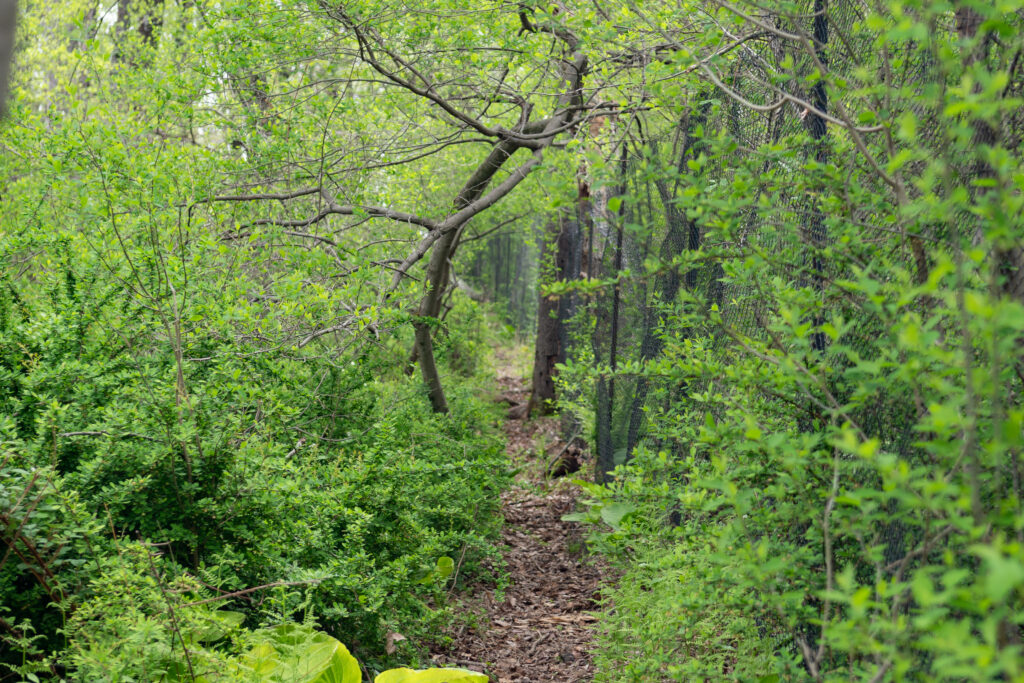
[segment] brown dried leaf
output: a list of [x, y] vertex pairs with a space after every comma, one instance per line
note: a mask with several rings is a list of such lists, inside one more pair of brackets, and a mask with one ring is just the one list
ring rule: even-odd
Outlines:
[[397, 649], [396, 643], [407, 640], [405, 636], [396, 632], [389, 632], [386, 636], [385, 650], [388, 655], [394, 654]]

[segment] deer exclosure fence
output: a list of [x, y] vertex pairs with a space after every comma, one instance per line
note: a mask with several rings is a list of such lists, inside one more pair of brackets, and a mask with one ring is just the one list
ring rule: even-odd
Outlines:
[[[928, 416], [939, 410], [913, 372], [900, 372], [900, 363], [958, 377], [944, 391], [972, 393], [972, 364], [995, 376], [991, 407], [965, 406], [980, 423], [1020, 404], [1019, 358], [995, 358], [971, 339], [973, 322], [955, 300], [971, 290], [1012, 300], [1021, 268], [1018, 250], [994, 247], [987, 205], [996, 172], [977, 146], [996, 148], [1007, 166], [1020, 169], [1022, 117], [1019, 107], [996, 107], [997, 114], [952, 114], [944, 89], [956, 88], [964, 73], [951, 70], [948, 50], [963, 50], [972, 29], [968, 8], [926, 14], [932, 34], [886, 32], [867, 20], [877, 9], [852, 0], [813, 0], [803, 16], [756, 13], [761, 39], [744, 42], [729, 60], [700, 66], [670, 124], [638, 119], [618, 122], [613, 199], [582, 193], [577, 207], [583, 277], [606, 281], [593, 295], [568, 294], [577, 315], [567, 358], [592, 362], [592, 436], [598, 481], [642, 453], [637, 469], [623, 476], [650, 483], [649, 489], [619, 486], [620, 496], [660, 501], [671, 525], [706, 512], [686, 509], [680, 492], [724, 465], [702, 426], [735, 420], [746, 406], [748, 455], [764, 468], [746, 482], [756, 509], [780, 507], [772, 472], [774, 444], [760, 451], [757, 442], [777, 436], [789, 443], [807, 444], [806, 476], [811, 504], [782, 527], [749, 531], [750, 543], [771, 536], [804, 553], [804, 602], [789, 613], [754, 589], [747, 605], [769, 652], [798, 658], [815, 678], [830, 668], [852, 666], [865, 653], [833, 651], [828, 626], [850, 612], [830, 601], [842, 566], [857, 583], [900, 582], [955, 553], [964, 554], [968, 539], [950, 531], [955, 514], [894, 490], [892, 466], [949, 481], [961, 480], [973, 496], [973, 522], [985, 528], [1005, 505], [1020, 505], [1020, 467], [1015, 455], [988, 458], [948, 449]], [[1005, 76], [992, 99], [1011, 100], [1021, 92], [1020, 47], [984, 38], [958, 60]], [[839, 532], [829, 527], [845, 491], [868, 491], [878, 510]], [[984, 243], [996, 274], [973, 280], [960, 273], [965, 251]], [[922, 321], [930, 342], [963, 355], [939, 359], [906, 341], [906, 320]], [[877, 617], [902, 621], [920, 607], [905, 588], [902, 597], [880, 600]], [[936, 284], [946, 263], [958, 271], [950, 295], [919, 292], [900, 301], [898, 281], [908, 290]], [[864, 453], [835, 444], [841, 430], [854, 431]], [[961, 206], [925, 216], [932, 196]], [[958, 556], [953, 565], [978, 572], [978, 557]], [[927, 668], [937, 657], [925, 649], [908, 656]], [[875, 672], [884, 677], [893, 661], [878, 657]], [[873, 368], [890, 379], [869, 388]], [[1009, 642], [1020, 642], [1019, 626], [1013, 625]], [[1006, 20], [1019, 28], [1019, 14]], [[1012, 488], [1015, 504], [1002, 494]]]

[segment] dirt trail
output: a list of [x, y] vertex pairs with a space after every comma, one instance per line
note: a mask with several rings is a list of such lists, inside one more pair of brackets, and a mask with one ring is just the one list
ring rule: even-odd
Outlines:
[[[595, 609], [601, 574], [582, 554], [583, 539], [578, 524], [560, 521], [561, 516], [573, 510], [578, 489], [563, 479], [546, 479], [543, 456], [537, 456], [537, 444], [549, 446], [550, 455], [561, 451], [557, 418], [544, 418], [527, 421], [509, 419], [504, 425], [510, 458], [520, 469], [515, 485], [503, 495], [505, 560], [511, 583], [499, 603], [492, 588], [482, 589], [467, 600], [467, 608], [481, 616], [477, 627], [454, 634], [453, 646], [432, 655], [437, 663], [467, 667], [489, 674], [492, 683], [574, 683], [593, 680], [593, 669], [589, 653], [594, 619], [588, 612]], [[523, 404], [528, 398], [528, 383], [522, 380], [506, 358], [499, 354], [498, 382], [503, 396]]]

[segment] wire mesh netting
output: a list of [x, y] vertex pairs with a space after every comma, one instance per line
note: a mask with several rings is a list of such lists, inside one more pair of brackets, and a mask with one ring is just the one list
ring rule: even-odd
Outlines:
[[[945, 76], [928, 52], [909, 42], [888, 45], [863, 25], [867, 7], [857, 0], [817, 1], [799, 27], [777, 20], [776, 28], [810, 37], [803, 53], [773, 37], [748, 42], [717, 72], [718, 86], [692, 93], [677, 124], [653, 130], [624, 131], [616, 195], [629, 198], [616, 213], [598, 201], [582, 203], [574, 229], [582, 233], [583, 276], [611, 279], [627, 268], [631, 274], [577, 305], [585, 314], [574, 325], [575, 355], [591, 359], [602, 370], [595, 383], [593, 436], [599, 476], [630, 460], [639, 449], [665, 453], [678, 464], [693, 454], [706, 460], [710, 454], [693, 446], [694, 425], [705, 419], [721, 420], [721, 403], [708, 396], [730, 390], [728, 377], [672, 371], [654, 363], [673, 354], [714, 355], [719, 369], [728, 363], [729, 349], [750, 340], [775, 345], [773, 323], [781, 313], [771, 288], [777, 283], [803, 290], [809, 341], [806, 349], [778, 340], [776, 351], [825, 379], [819, 394], [849, 408], [843, 416], [910, 467], [929, 464], [929, 455], [919, 447], [922, 400], [905, 384], [869, 401], [858, 401], [856, 384], [842, 379], [850, 358], [879, 359], [885, 325], [875, 310], [850, 295], [843, 282], [872, 267], [876, 257], [918, 275], [926, 268], [917, 245], [925, 241], [931, 254], [950, 254], [978, 229], [978, 215], [965, 210], [944, 225], [925, 226], [913, 235], [898, 234], [900, 191], [914, 199], [922, 190], [912, 182], [895, 188], [871, 168], [874, 147], [864, 149], [866, 135], [856, 132], [858, 112], [882, 107], [853, 84], [872, 76], [887, 79], [888, 112], [911, 111], [922, 133], [913, 143], [938, 155], [950, 141], [927, 97]], [[864, 543], [883, 547], [881, 563], [854, 562], [858, 580], [899, 579], [912, 568], [940, 556], [941, 546], [928, 550], [923, 535], [931, 520], [924, 511], [878, 521], [863, 531]], [[768, 180], [762, 187], [752, 186], [745, 207], [729, 215], [729, 229], [722, 229], [699, 195], [734, 181], [736, 167], [753, 167]], [[814, 434], [828, 408], [782, 395], [768, 382], [754, 390], [765, 410], [790, 421], [794, 433]], [[797, 654], [794, 633], [813, 644], [819, 627], [808, 620], [789, 628], [777, 615], [758, 614], [761, 635], [776, 647]], [[845, 486], [882, 488], [876, 467], [858, 467], [849, 454]], [[754, 256], [763, 260], [757, 281], [731, 277], [732, 265]], [[967, 160], [955, 170], [958, 184], [969, 188], [986, 170]], [[1000, 134], [1012, 144], [1021, 137], [1021, 115], [1013, 111], [1005, 116]], [[858, 192], [884, 198], [864, 205], [840, 194], [844, 180]], [[779, 531], [798, 543], [808, 543], [807, 524]], [[781, 86], [779, 76], [795, 53], [797, 78]], [[847, 84], [829, 91], [824, 80], [807, 77], [827, 67], [830, 82]], [[926, 161], [914, 161], [901, 172], [905, 178], [921, 173]], [[957, 29], [951, 16], [935, 30], [954, 37]], [[889, 157], [899, 154], [902, 142], [890, 140], [882, 144]], [[636, 277], [652, 259], [663, 266], [648, 277]], [[1012, 60], [1010, 52], [991, 49], [993, 64]], [[782, 145], [800, 145], [798, 156], [775, 154]], [[680, 511], [671, 509], [665, 523], [678, 524]], [[1021, 76], [1011, 68], [1011, 88], [1019, 88]], [[823, 332], [827, 324], [842, 331], [836, 339]], [[651, 485], [649, 496], [665, 498], [664, 489]], [[927, 299], [915, 303], [918, 313], [927, 314]], [[758, 505], [773, 506], [771, 496], [763, 496]], [[680, 465], [670, 477], [686, 478]]]

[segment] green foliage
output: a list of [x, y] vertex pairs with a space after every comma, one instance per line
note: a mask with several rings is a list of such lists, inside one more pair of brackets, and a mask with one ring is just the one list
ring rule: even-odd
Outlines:
[[[237, 619], [224, 617], [225, 612], [206, 612], [210, 622], [228, 627], [215, 634], [207, 633], [198, 638], [183, 637], [183, 647], [167, 659], [163, 667], [145, 671], [146, 680], [175, 681], [195, 681], [199, 683], [226, 683], [234, 681], [249, 683], [362, 683], [363, 674], [359, 663], [343, 644], [336, 639], [307, 625], [292, 623], [251, 631], [240, 629]], [[406, 668], [387, 670], [378, 675], [374, 681], [410, 682], [487, 683], [488, 677], [479, 673], [458, 669], [431, 669], [416, 671]], [[213, 644], [221, 639], [231, 631], [235, 645], [221, 643], [218, 650]], [[123, 673], [112, 675], [104, 680], [122, 680]], [[230, 653], [244, 643], [246, 648], [238, 654]], [[100, 672], [93, 670], [90, 675], [98, 676]]]
[[400, 668], [387, 671], [380, 674], [374, 679], [374, 683], [485, 683], [489, 680], [486, 675], [466, 670], [450, 668], [440, 669], [436, 668], [423, 670], [413, 670], [405, 668]]
[[[776, 133], [760, 134], [762, 121], [718, 88], [699, 134], [700, 154], [669, 158], [664, 146], [679, 130], [647, 131], [654, 143], [629, 160], [620, 183], [677, 183], [677, 193], [658, 204], [639, 192], [622, 203], [647, 204], [653, 242], [667, 234], [674, 204], [700, 232], [701, 244], [674, 254], [649, 255], [644, 267], [563, 290], [600, 293], [590, 310], [608, 316], [599, 296], [613, 287], [648, 310], [623, 306], [617, 367], [567, 364], [562, 380], [589, 401], [579, 416], [589, 420], [598, 381], [615, 381], [617, 403], [609, 410], [615, 450], [622, 447], [637, 395], [644, 434], [607, 488], [591, 487], [587, 509], [571, 517], [592, 523], [592, 543], [624, 572], [602, 623], [598, 680], [675, 680], [980, 681], [1024, 679], [1024, 557], [1021, 476], [1024, 304], [1019, 287], [1022, 172], [1020, 98], [1014, 61], [1021, 37], [1019, 2], [999, 7], [969, 1], [955, 6], [978, 15], [978, 37], [956, 32], [952, 5], [882, 3], [860, 22], [840, 3], [828, 3], [831, 37], [827, 75], [812, 76], [810, 44], [760, 56], [794, 82], [825, 80], [833, 120], [818, 139], [799, 118], [780, 116]], [[770, 102], [777, 94], [741, 69], [738, 55], [729, 85], [749, 100]], [[645, 321], [652, 321], [658, 353], [648, 359], [632, 354]], [[772, 9], [794, 31], [809, 31], [798, 4]], [[702, 104], [665, 87], [661, 94], [691, 118]], [[660, 279], [675, 272], [682, 285], [671, 300], [658, 299]], [[683, 62], [692, 65], [717, 45], [711, 38]], [[1013, 49], [996, 49], [994, 34], [1013, 36]], [[854, 128], [878, 124], [878, 133]]]
[[[229, 662], [225, 671], [196, 679], [213, 683], [217, 681], [238, 681], [270, 683], [360, 683], [363, 679], [359, 664], [342, 643], [325, 634], [303, 626], [288, 624], [251, 634], [259, 642], [255, 647]], [[375, 683], [487, 683], [488, 676], [461, 669], [445, 669], [435, 668], [415, 671], [405, 667], [382, 672], [375, 677]]]
[[[72, 391], [76, 375], [103, 375], [109, 368], [101, 338], [86, 338], [79, 347], [59, 343], [65, 326], [57, 316], [42, 329], [24, 312], [3, 331], [17, 341], [5, 345], [12, 384], [3, 411], [14, 419], [5, 424], [16, 450], [4, 458], [3, 503], [16, 541], [34, 549], [26, 562], [0, 567], [2, 601], [16, 623], [29, 618], [36, 633], [53, 634], [61, 627], [61, 615], [73, 615], [65, 633], [70, 639], [68, 658], [83, 675], [114, 679], [159, 670], [185, 626], [173, 619], [197, 619], [189, 610], [166, 605], [166, 596], [188, 590], [198, 598], [210, 597], [206, 585], [230, 592], [264, 584], [296, 582], [308, 589], [271, 589], [271, 598], [249, 603], [249, 620], [274, 622], [311, 609], [333, 630], [366, 644], [367, 653], [381, 651], [386, 631], [399, 627], [411, 637], [428, 638], [445, 615], [443, 587], [455, 577], [455, 555], [463, 572], [473, 572], [482, 558], [492, 553], [489, 538], [503, 476], [502, 450], [491, 429], [493, 410], [472, 398], [473, 386], [458, 392], [451, 417], [435, 417], [418, 400], [416, 383], [366, 383], [354, 394], [331, 396], [354, 380], [348, 370], [330, 374], [317, 395], [329, 410], [358, 404], [364, 412], [342, 422], [328, 412], [321, 429], [332, 437], [327, 446], [296, 444], [287, 435], [291, 409], [311, 387], [304, 364], [264, 358], [265, 373], [229, 383], [236, 403], [196, 402], [187, 419], [177, 423], [173, 396], [154, 405], [145, 380], [157, 382], [171, 358], [120, 370], [118, 390]], [[153, 552], [166, 552], [157, 578], [149, 564]], [[207, 368], [186, 376], [192, 388], [203, 384]], [[130, 537], [160, 542], [153, 550], [122, 540]], [[59, 651], [63, 643], [48, 636], [48, 648], [32, 645], [38, 652]], [[189, 464], [181, 455], [186, 448], [194, 453]], [[246, 413], [259, 421], [244, 427]]]
[[488, 350], [496, 346], [498, 337], [496, 321], [489, 315], [485, 304], [479, 303], [455, 292], [450, 303], [451, 307], [437, 336], [435, 352], [459, 378], [469, 378], [486, 370], [480, 365]]
[[[343, 641], [374, 671], [386, 667], [388, 636], [401, 629], [403, 663], [454, 614], [447, 592], [494, 557], [499, 491], [508, 478], [492, 407], [476, 398], [493, 332], [488, 306], [446, 289], [441, 313], [422, 316], [420, 270], [479, 163], [546, 117], [569, 124], [528, 134], [481, 192], [530, 174], [517, 195], [487, 195], [487, 212], [455, 227], [443, 285], [467, 275], [526, 328], [537, 278], [535, 229], [557, 214], [578, 218], [589, 249], [581, 283], [553, 283], [547, 293], [575, 298], [577, 343], [559, 402], [604, 435], [603, 462], [621, 465], [611, 486], [588, 488], [595, 545], [623, 569], [597, 657], [605, 680], [1022, 680], [1024, 528], [1021, 476], [1024, 310], [1020, 219], [1024, 197], [1021, 1], [732, 3], [528, 2], [468, 9], [448, 0], [121, 2], [109, 7], [74, 1], [23, 4], [9, 116], [0, 126], [0, 533], [0, 666], [23, 678], [130, 681], [256, 674], [282, 679], [352, 669]], [[421, 382], [406, 378], [412, 322], [433, 331], [452, 414], [432, 415]], [[568, 65], [586, 59], [578, 91], [565, 92]], [[391, 676], [430, 679], [435, 673], [400, 671]]]
[[[441, 142], [428, 160], [412, 147], [446, 138], [449, 125], [419, 108], [424, 98], [399, 88], [380, 88], [334, 9], [305, 2], [120, 2], [104, 8], [79, 0], [53, 6], [23, 2], [9, 116], [0, 126], [0, 438], [0, 511], [9, 555], [0, 560], [0, 668], [20, 675], [87, 680], [147, 680], [220, 671], [253, 631], [315, 618], [327, 637], [350, 643], [370, 667], [384, 668], [389, 633], [406, 635], [394, 656], [412, 664], [455, 614], [447, 595], [465, 578], [490, 571], [500, 492], [508, 478], [494, 407], [478, 399], [486, 370], [481, 360], [496, 343], [488, 307], [455, 293], [435, 331], [452, 411], [434, 416], [424, 403], [424, 386], [404, 375], [414, 303], [423, 292], [417, 274], [395, 275], [400, 259], [422, 239], [421, 226], [405, 220], [369, 222], [369, 207], [406, 205], [422, 216], [445, 216], [463, 180], [459, 150]], [[480, 36], [478, 19], [467, 15], [445, 21], [431, 12], [392, 13], [374, 0], [347, 8], [356, 17], [373, 17], [403, 51], [433, 40], [443, 57], [428, 68], [458, 72], [497, 67], [529, 41], [528, 64], [542, 41], [505, 31], [494, 32], [495, 51], [462, 49]], [[417, 118], [397, 147], [382, 145], [398, 115]], [[327, 203], [355, 207], [296, 226], [292, 213], [316, 216]], [[537, 71], [534, 86], [558, 80]], [[306, 157], [317, 148], [324, 158], [311, 166]], [[208, 642], [223, 632], [239, 643]]]
[[292, 624], [286, 624], [261, 634], [263, 641], [242, 656], [236, 665], [238, 669], [227, 675], [229, 680], [265, 681], [269, 683], [300, 681], [307, 683], [360, 683], [362, 675], [357, 661], [340, 642], [323, 633], [313, 632]]
[[[499, 493], [506, 476], [494, 409], [476, 398], [482, 376], [454, 390], [451, 416], [434, 416], [422, 402], [419, 383], [405, 378], [383, 347], [365, 345], [317, 370], [304, 354], [219, 338], [213, 318], [183, 327], [181, 345], [123, 290], [98, 285], [108, 276], [85, 261], [38, 274], [35, 284], [5, 280], [0, 319], [0, 409], [5, 449], [0, 470], [0, 508], [15, 557], [0, 566], [0, 602], [4, 607], [4, 665], [23, 675], [41, 674], [60, 663], [83, 680], [146, 680], [179, 664], [182, 648], [224, 629], [223, 614], [188, 605], [242, 590], [235, 602], [249, 625], [277, 623], [315, 613], [328, 631], [358, 644], [371, 662], [382, 661], [386, 633], [400, 628], [412, 644], [435, 638], [441, 624], [456, 615], [445, 605], [449, 584], [480, 569], [480, 560], [492, 556]], [[486, 322], [461, 330], [461, 362], [477, 368]], [[212, 650], [207, 660], [192, 663], [215, 671], [224, 666], [223, 657]], [[399, 655], [416, 657], [416, 645], [407, 645]], [[216, 293], [198, 288], [195, 300]]]

